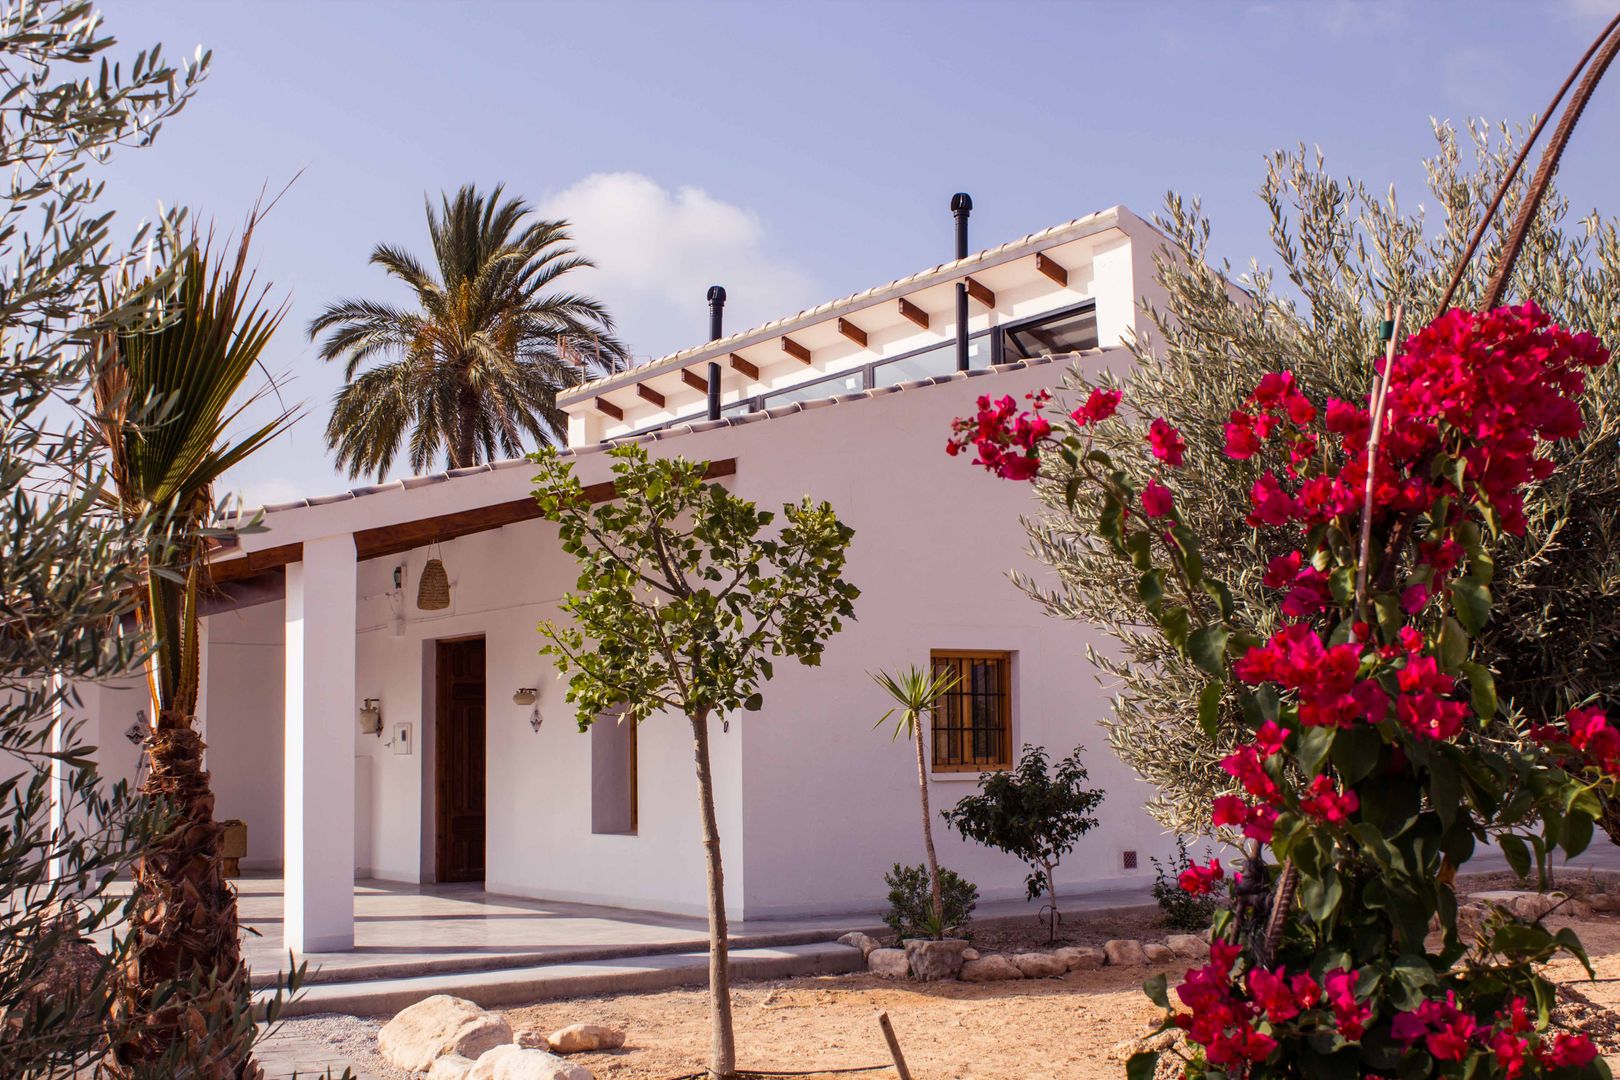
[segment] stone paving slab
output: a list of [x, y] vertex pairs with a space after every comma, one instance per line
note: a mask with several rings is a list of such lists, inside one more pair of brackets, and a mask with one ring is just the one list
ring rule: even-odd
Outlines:
[[335, 1056], [334, 1048], [327, 1042], [318, 1039], [272, 1032], [256, 1048], [255, 1057], [265, 1074], [266, 1080], [313, 1080], [330, 1075], [334, 1079], [342, 1076], [347, 1068], [354, 1080], [382, 1080], [374, 1074], [362, 1071], [340, 1055]]

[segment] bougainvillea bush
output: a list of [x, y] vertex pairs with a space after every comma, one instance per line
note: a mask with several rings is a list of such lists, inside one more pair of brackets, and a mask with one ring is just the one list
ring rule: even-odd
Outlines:
[[[1580, 433], [1586, 375], [1609, 360], [1596, 337], [1563, 329], [1529, 303], [1479, 314], [1451, 309], [1370, 366], [1365, 399], [1311, 401], [1286, 370], [1265, 375], [1225, 426], [1224, 445], [1190, 444], [1167, 418], [1132, 418], [1118, 391], [1099, 387], [1065, 417], [1044, 392], [1024, 401], [980, 399], [977, 416], [956, 421], [949, 447], [1008, 480], [1049, 477], [1100, 505], [1095, 532], [1130, 573], [1165, 645], [1195, 664], [1207, 682], [1185, 706], [1211, 738], [1236, 746], [1221, 761], [1237, 790], [1208, 806], [1209, 824], [1242, 846], [1241, 860], [1190, 867], [1181, 886], [1196, 893], [1228, 880], [1235, 901], [1216, 916], [1210, 964], [1190, 972], [1172, 1001], [1161, 978], [1147, 987], [1193, 1048], [1188, 1075], [1270, 1076], [1609, 1076], [1586, 1035], [1548, 1028], [1554, 990], [1539, 968], [1560, 952], [1586, 960], [1577, 936], [1496, 912], [1467, 940], [1457, 930], [1454, 872], [1481, 845], [1498, 845], [1520, 874], [1586, 848], [1600, 810], [1597, 795], [1620, 771], [1620, 738], [1597, 702], [1585, 702], [1526, 741], [1492, 739], [1485, 728], [1498, 709], [1493, 681], [1474, 644], [1491, 615], [1492, 549], [1525, 529], [1524, 494], [1554, 469], [1551, 447]], [[1199, 540], [1176, 510], [1177, 472], [1200, 455], [1221, 455], [1254, 471], [1247, 505], [1233, 509], [1249, 528], [1287, 541], [1258, 571], [1276, 630], [1261, 639], [1226, 583], [1204, 572]], [[1150, 478], [1136, 482], [1091, 438], [1100, 425], [1137, 425]], [[1156, 1054], [1132, 1059], [1132, 1077], [1152, 1075]], [[1219, 730], [1237, 715], [1241, 732]]]

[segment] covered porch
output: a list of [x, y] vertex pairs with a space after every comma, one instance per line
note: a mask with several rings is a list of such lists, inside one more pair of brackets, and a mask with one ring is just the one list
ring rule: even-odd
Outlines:
[[[412, 885], [361, 879], [353, 886], [354, 934], [352, 948], [300, 954], [313, 984], [531, 966], [548, 963], [687, 952], [708, 948], [706, 918], [569, 902], [532, 900], [488, 894], [478, 884]], [[257, 988], [272, 986], [289, 959], [282, 945], [286, 881], [277, 875], [254, 873], [235, 880], [243, 928], [243, 950]], [[739, 946], [800, 943], [878, 924], [871, 914], [733, 921], [730, 936]]]

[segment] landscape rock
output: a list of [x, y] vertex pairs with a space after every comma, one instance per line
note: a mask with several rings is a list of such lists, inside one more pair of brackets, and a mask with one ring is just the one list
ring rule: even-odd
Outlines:
[[881, 943], [869, 935], [858, 931], [845, 934], [838, 938], [838, 943], [860, 949], [864, 958], [869, 957], [870, 953], [881, 947]]
[[963, 957], [964, 961], [968, 961], [980, 959], [981, 955], [977, 949], [969, 947], [963, 950]]
[[446, 995], [434, 995], [406, 1008], [389, 1021], [379, 1032], [378, 1043], [382, 1056], [396, 1067], [409, 1072], [425, 1072], [440, 1057], [452, 1054], [475, 1060], [487, 1051], [511, 1041], [512, 1031], [506, 1020], [497, 1014], [486, 1011], [470, 1001]]
[[1022, 971], [1006, 956], [999, 954], [991, 954], [972, 961], [965, 962], [958, 977], [963, 981], [972, 982], [987, 982], [1020, 979], [1024, 977]]
[[1106, 942], [1103, 948], [1108, 964], [1114, 966], [1144, 966], [1148, 961], [1141, 942], [1134, 939], [1116, 939]]
[[1068, 970], [1064, 962], [1052, 953], [1031, 952], [1012, 954], [1011, 961], [1025, 978], [1051, 978], [1063, 975]]
[[1166, 941], [1166, 945], [1174, 952], [1177, 957], [1188, 960], [1206, 960], [1210, 954], [1210, 948], [1207, 940], [1200, 936], [1187, 934], [1169, 936]]
[[580, 1023], [568, 1026], [550, 1034], [546, 1040], [551, 1053], [566, 1054], [614, 1049], [621, 1047], [625, 1044], [625, 1033], [621, 1030], [607, 1026]]
[[909, 973], [909, 962], [905, 950], [897, 948], [878, 948], [867, 955], [868, 968], [872, 974], [887, 978], [905, 978]]
[[969, 949], [968, 941], [961, 939], [907, 939], [904, 943], [904, 951], [907, 958], [911, 975], [921, 981], [937, 981], [957, 978], [965, 960], [965, 952]]
[[1148, 962], [1154, 964], [1164, 964], [1173, 962], [1176, 958], [1174, 950], [1166, 944], [1156, 943], [1148, 943], [1143, 946], [1143, 952]]
[[521, 1048], [549, 1049], [549, 1043], [546, 1035], [533, 1029], [519, 1029], [514, 1032], [513, 1043]]
[[1066, 970], [1070, 971], [1085, 970], [1094, 970], [1104, 966], [1105, 956], [1101, 950], [1090, 947], [1064, 947], [1055, 951], [1053, 955], [1064, 963]]
[[1472, 900], [1491, 903], [1504, 908], [1520, 918], [1533, 921], [1541, 918], [1566, 899], [1563, 893], [1543, 893], [1521, 890], [1494, 890], [1473, 894]]
[[588, 1069], [543, 1050], [519, 1047], [513, 1043], [493, 1048], [482, 1055], [466, 1075], [465, 1080], [594, 1080], [594, 1076]]
[[426, 1074], [426, 1080], [466, 1080], [468, 1074], [475, 1064], [473, 1060], [454, 1053], [437, 1058]]
[[1620, 894], [1602, 892], [1604, 893], [1594, 893], [1587, 898], [1587, 903], [1594, 912], [1609, 913], [1620, 911]]

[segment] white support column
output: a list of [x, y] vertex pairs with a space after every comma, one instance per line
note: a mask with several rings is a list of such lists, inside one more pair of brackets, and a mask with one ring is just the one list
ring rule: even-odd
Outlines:
[[354, 828], [356, 729], [356, 622], [357, 564], [352, 534], [304, 541], [302, 562], [290, 564], [286, 570], [285, 655], [284, 877], [285, 881], [284, 946], [296, 953], [350, 950], [354, 943]]

